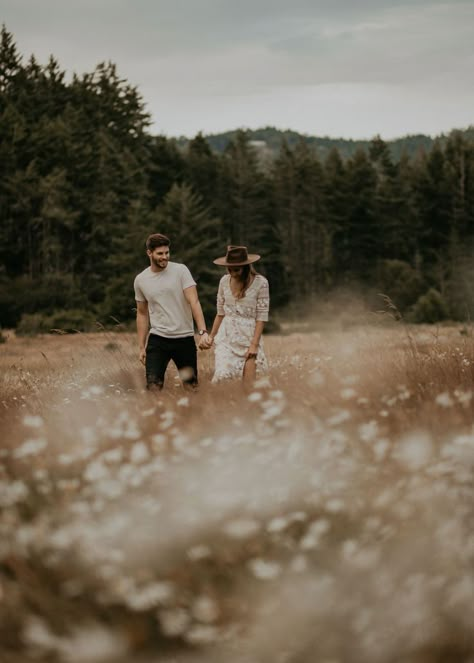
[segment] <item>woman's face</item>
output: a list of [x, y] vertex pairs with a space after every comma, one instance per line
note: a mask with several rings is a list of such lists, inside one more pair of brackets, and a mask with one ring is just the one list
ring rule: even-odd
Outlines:
[[228, 271], [232, 278], [233, 277], [238, 279], [241, 277], [243, 269], [243, 267], [239, 266], [241, 267], [228, 267]]

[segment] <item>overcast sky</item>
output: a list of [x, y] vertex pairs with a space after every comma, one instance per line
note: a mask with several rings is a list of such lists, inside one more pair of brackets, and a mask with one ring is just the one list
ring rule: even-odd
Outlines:
[[119, 74], [138, 87], [153, 118], [152, 132], [172, 136], [214, 133], [239, 127], [256, 128], [269, 125], [319, 136], [369, 138], [378, 133], [388, 139], [411, 133], [437, 134], [474, 124], [474, 0], [199, 0], [0, 0], [0, 19], [13, 34], [20, 52], [26, 57], [33, 53], [43, 64], [52, 53], [66, 71], [81, 73], [92, 70], [100, 61], [110, 60], [117, 64]]

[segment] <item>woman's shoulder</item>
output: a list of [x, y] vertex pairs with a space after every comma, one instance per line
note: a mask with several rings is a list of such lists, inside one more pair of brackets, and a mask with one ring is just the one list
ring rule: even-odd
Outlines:
[[268, 280], [266, 277], [259, 273], [257, 273], [254, 278], [255, 278], [255, 282], [261, 286], [268, 286], [269, 285]]

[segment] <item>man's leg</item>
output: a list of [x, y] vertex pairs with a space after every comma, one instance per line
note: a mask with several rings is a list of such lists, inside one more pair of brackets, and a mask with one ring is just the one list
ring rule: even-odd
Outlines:
[[171, 358], [171, 354], [168, 340], [154, 334], [150, 334], [148, 340], [146, 351], [146, 377], [147, 389], [156, 389], [161, 390], [163, 387], [166, 369]]
[[184, 338], [175, 340], [172, 358], [175, 363], [182, 381], [185, 386], [196, 387], [198, 383], [197, 354], [197, 351], [194, 337], [186, 337]]

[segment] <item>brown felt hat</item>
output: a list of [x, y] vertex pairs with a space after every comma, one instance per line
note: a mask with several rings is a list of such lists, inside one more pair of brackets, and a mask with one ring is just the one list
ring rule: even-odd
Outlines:
[[231, 267], [234, 266], [242, 266], [254, 263], [259, 260], [261, 256], [257, 254], [248, 254], [247, 247], [245, 246], [235, 246], [231, 245], [227, 247], [227, 252], [226, 256], [215, 259], [213, 263], [218, 265]]

